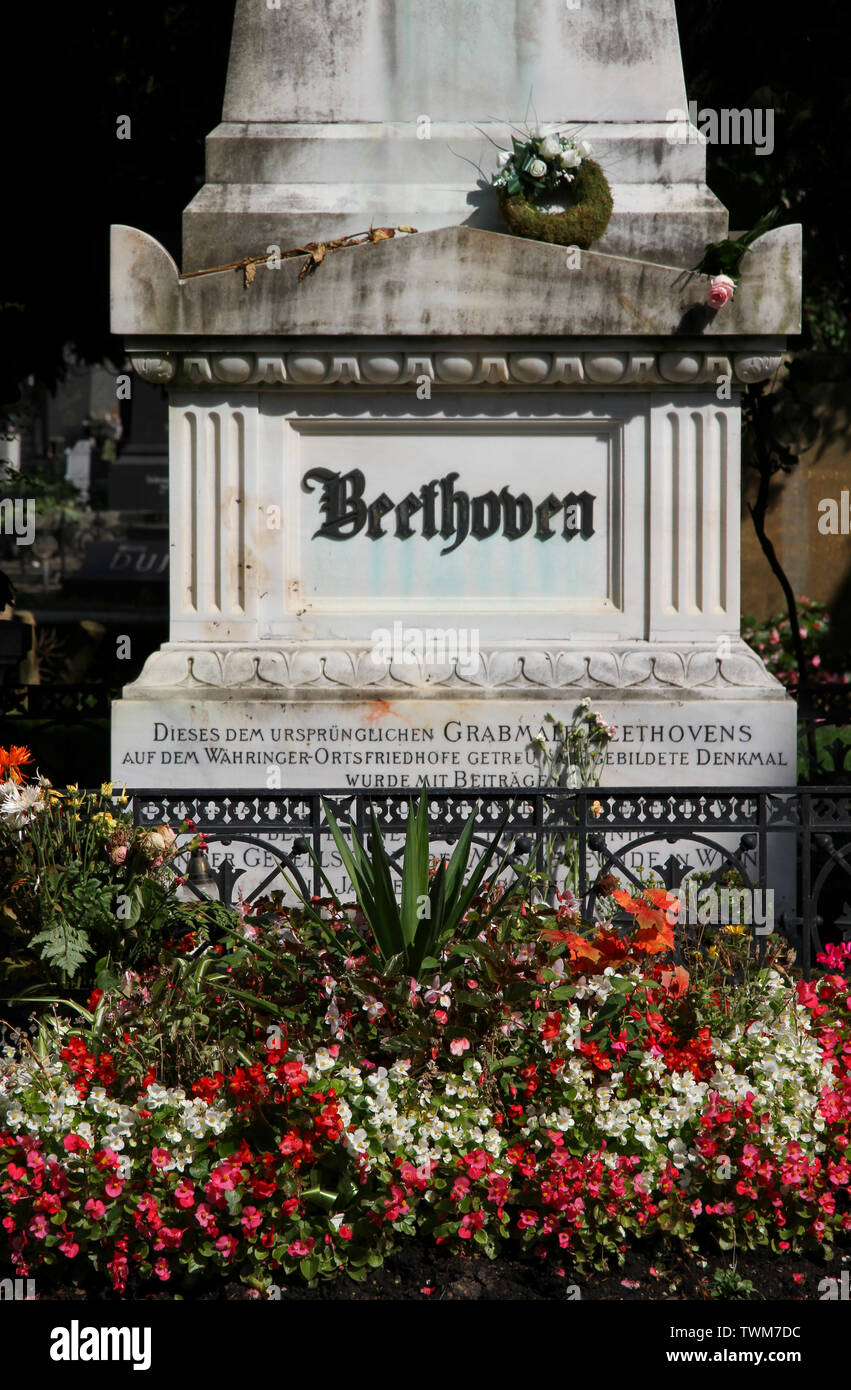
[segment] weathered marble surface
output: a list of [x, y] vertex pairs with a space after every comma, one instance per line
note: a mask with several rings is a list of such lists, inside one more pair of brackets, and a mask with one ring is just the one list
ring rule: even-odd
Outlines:
[[[338, 334], [473, 337], [524, 335], [568, 337], [572, 335], [730, 338], [751, 335], [786, 335], [800, 332], [800, 226], [782, 227], [759, 238], [745, 258], [739, 287], [733, 300], [717, 312], [705, 307], [708, 278], [685, 273], [681, 268], [587, 251], [582, 253], [510, 235], [457, 226], [331, 252], [313, 274], [298, 281], [305, 258], [286, 259], [275, 270], [262, 264], [248, 289], [239, 270], [181, 280], [175, 261], [157, 241], [136, 229], [116, 225], [112, 230], [112, 332], [135, 337], [259, 335], [282, 337]], [[242, 247], [243, 256], [258, 252], [256, 247]]]
[[[139, 787], [238, 788], [245, 792], [275, 788], [406, 788], [428, 784], [435, 788], [472, 790], [539, 786], [541, 773], [530, 740], [544, 730], [547, 713], [568, 721], [579, 699], [552, 701], [429, 700], [336, 702], [255, 700], [231, 697], [217, 700], [173, 692], [166, 698], [120, 702], [115, 708], [112, 735], [113, 777]], [[717, 702], [638, 698], [603, 700], [599, 711], [619, 729], [607, 752], [602, 786], [780, 786], [795, 782], [795, 712], [789, 701], [752, 699]]]
[[693, 264], [702, 245], [727, 233], [727, 212], [705, 185], [705, 145], [669, 139], [674, 112], [687, 108], [673, 0], [593, 0], [498, 0], [337, 0], [285, 0], [280, 4], [238, 0], [222, 123], [207, 140], [207, 181], [184, 215], [184, 269], [195, 269], [263, 249], [269, 241], [287, 245], [335, 237], [374, 224], [409, 223], [426, 230], [464, 223], [497, 231], [501, 225], [490, 183], [498, 148], [510, 148], [510, 132], [540, 124], [564, 126], [590, 140], [613, 188], [616, 209], [600, 250], [685, 266]]

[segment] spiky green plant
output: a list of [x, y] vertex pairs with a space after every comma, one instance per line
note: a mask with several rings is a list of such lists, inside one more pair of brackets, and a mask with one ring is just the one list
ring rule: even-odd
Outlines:
[[[449, 860], [441, 859], [432, 873], [426, 792], [424, 787], [416, 812], [410, 802], [401, 879], [401, 893], [397, 895], [388, 852], [372, 805], [370, 809], [371, 832], [368, 850], [352, 826], [351, 847], [328, 806], [323, 802], [326, 819], [358, 902], [388, 974], [399, 968], [417, 979], [421, 971], [435, 968], [441, 952], [457, 934], [495, 859], [509, 814], [502, 821], [487, 849], [466, 878], [477, 812], [470, 814]], [[498, 902], [500, 906], [517, 891], [530, 869], [527, 863]], [[492, 882], [498, 878], [511, 858], [510, 845], [491, 874]], [[475, 917], [474, 930], [479, 933], [496, 905], [484, 915]], [[337, 895], [315, 856], [321, 875], [336, 902]]]

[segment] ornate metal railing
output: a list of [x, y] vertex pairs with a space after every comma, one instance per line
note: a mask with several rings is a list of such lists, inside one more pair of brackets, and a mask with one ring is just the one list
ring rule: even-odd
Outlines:
[[[774, 925], [788, 940], [807, 975], [824, 943], [851, 935], [851, 787], [802, 787], [786, 790], [706, 787], [657, 793], [644, 790], [551, 789], [483, 791], [479, 796], [440, 790], [429, 791], [428, 806], [432, 844], [451, 844], [476, 808], [475, 844], [486, 845], [507, 815], [504, 835], [514, 837], [513, 862], [526, 862], [533, 853], [542, 868], [546, 844], [565, 839], [576, 848], [578, 896], [586, 915], [593, 916], [600, 891], [600, 878], [610, 873], [636, 889], [652, 880], [674, 893], [685, 892], [697, 874], [702, 893], [726, 882], [731, 870], [746, 891], [773, 894]], [[142, 825], [179, 824], [189, 818], [210, 840], [200, 881], [197, 871], [186, 886], [197, 895], [214, 891], [226, 903], [257, 900], [275, 887], [295, 886], [304, 894], [322, 896], [328, 891], [309, 849], [328, 871], [333, 842], [322, 799], [342, 826], [352, 824], [367, 837], [371, 806], [397, 869], [400, 865], [410, 791], [369, 792], [352, 790], [256, 792], [206, 791], [195, 796], [153, 790], [135, 792], [131, 802], [135, 822]]]

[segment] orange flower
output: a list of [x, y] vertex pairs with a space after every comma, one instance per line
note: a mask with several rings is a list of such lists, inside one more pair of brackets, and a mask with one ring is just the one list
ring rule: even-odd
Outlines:
[[682, 996], [688, 992], [690, 980], [688, 971], [683, 966], [676, 966], [672, 969], [662, 970], [659, 976], [660, 982], [665, 991], [675, 997]]
[[[665, 912], [661, 906], [653, 907], [646, 900], [632, 898], [622, 890], [616, 890], [612, 895], [613, 899], [626, 911], [636, 918], [636, 929], [631, 939], [631, 947], [640, 954], [657, 954], [674, 948], [673, 931], [665, 916]], [[657, 899], [662, 899], [663, 895], [656, 890], [650, 890]]]
[[552, 941], [561, 941], [567, 943], [570, 963], [584, 974], [600, 974], [606, 967], [623, 961], [628, 958], [629, 943], [620, 940], [616, 932], [609, 929], [602, 928], [592, 937], [587, 938], [573, 932], [551, 928], [540, 932], [543, 938]]
[[33, 761], [32, 755], [27, 747], [11, 745], [8, 751], [0, 746], [0, 780], [10, 780], [19, 784], [24, 780], [19, 770], [22, 765]]

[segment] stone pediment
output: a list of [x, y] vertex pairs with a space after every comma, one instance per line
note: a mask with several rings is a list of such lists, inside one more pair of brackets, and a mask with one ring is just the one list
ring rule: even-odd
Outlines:
[[262, 336], [271, 337], [340, 336], [492, 337], [724, 337], [783, 336], [800, 332], [801, 228], [787, 225], [757, 239], [744, 260], [735, 300], [716, 313], [705, 307], [708, 278], [654, 262], [575, 250], [467, 226], [450, 226], [329, 253], [316, 271], [300, 280], [307, 257], [294, 257], [273, 268], [261, 264], [248, 287], [240, 270], [182, 278], [174, 260], [156, 240], [133, 227], [113, 226], [111, 331], [131, 338]]

